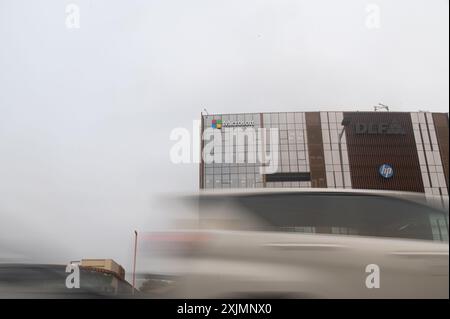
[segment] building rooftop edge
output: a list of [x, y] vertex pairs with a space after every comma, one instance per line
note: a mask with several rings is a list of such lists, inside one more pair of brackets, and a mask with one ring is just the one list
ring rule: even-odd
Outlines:
[[427, 111], [376, 111], [344, 110], [323, 110], [319, 111], [273, 111], [251, 112], [236, 112], [224, 113], [220, 113], [200, 114], [204, 117], [209, 116], [232, 115], [258, 114], [262, 114], [283, 113], [313, 113], [320, 112], [318, 113], [325, 112], [342, 112], [371, 113], [421, 113], [444, 114], [449, 114], [449, 112]]

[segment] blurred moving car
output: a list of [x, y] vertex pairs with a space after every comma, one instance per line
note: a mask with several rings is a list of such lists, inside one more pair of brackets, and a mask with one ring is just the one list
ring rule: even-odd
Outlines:
[[[422, 194], [379, 191], [337, 190], [323, 189], [269, 190], [259, 190], [204, 192], [199, 195], [184, 196], [180, 207], [184, 207], [186, 216], [178, 220], [178, 227], [172, 230], [149, 233], [142, 239], [140, 256], [147, 278], [165, 276], [164, 285], [157, 285], [158, 289], [145, 289], [146, 295], [157, 298], [397, 298], [449, 298], [448, 261], [448, 199], [426, 197]], [[379, 275], [379, 288], [373, 288], [374, 276]], [[192, 218], [186, 218], [190, 212]]]

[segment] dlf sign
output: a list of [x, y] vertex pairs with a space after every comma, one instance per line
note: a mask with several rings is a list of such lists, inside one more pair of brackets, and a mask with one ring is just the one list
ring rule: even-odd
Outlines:
[[405, 133], [404, 129], [400, 125], [399, 123], [395, 122], [386, 123], [385, 121], [380, 123], [356, 123], [354, 127], [356, 134], [370, 134], [375, 135], [373, 134], [382, 135], [404, 135]]

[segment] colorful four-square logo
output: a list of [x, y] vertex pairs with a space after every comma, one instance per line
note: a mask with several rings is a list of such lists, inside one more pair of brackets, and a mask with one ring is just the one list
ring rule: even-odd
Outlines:
[[222, 120], [218, 120], [214, 119], [212, 121], [212, 128], [214, 128], [221, 129], [222, 125]]

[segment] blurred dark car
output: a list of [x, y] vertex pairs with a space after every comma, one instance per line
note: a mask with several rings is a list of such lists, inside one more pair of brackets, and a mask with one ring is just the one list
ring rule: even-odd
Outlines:
[[126, 284], [115, 278], [114, 274], [87, 268], [80, 267], [80, 288], [66, 288], [66, 279], [69, 273], [66, 273], [66, 266], [60, 265], [38, 264], [0, 264], [0, 298], [37, 298], [41, 299], [54, 298], [67, 298], [71, 299], [82, 298], [131, 298], [131, 289]]

